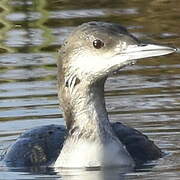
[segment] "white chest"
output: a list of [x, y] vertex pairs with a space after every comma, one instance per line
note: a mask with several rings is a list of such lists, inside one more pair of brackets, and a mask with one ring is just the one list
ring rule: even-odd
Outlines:
[[127, 151], [126, 150], [120, 142], [113, 141], [108, 143], [109, 144], [103, 144], [100, 142], [85, 142], [81, 140], [80, 140], [76, 143], [72, 143], [66, 142], [58, 158], [55, 163], [55, 167], [71, 168], [75, 168], [96, 167], [113, 167], [130, 166], [134, 166], [134, 162]]

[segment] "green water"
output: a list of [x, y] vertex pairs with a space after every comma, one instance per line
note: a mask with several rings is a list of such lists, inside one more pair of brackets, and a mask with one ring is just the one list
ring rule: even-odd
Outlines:
[[[0, 153], [2, 153], [15, 141], [19, 134], [28, 129], [41, 125], [52, 124], [65, 124], [62, 116], [62, 112], [58, 105], [56, 83], [56, 67], [57, 51], [64, 39], [76, 26], [84, 22], [95, 20], [102, 21], [106, 21], [119, 23], [126, 26], [136, 37], [150, 41], [171, 44], [180, 48], [180, 1], [176, 0], [154, 0], [150, 1], [142, 0], [89, 0], [85, 1], [61, 0], [1, 0], [0, 3]], [[174, 54], [161, 57], [153, 58], [138, 62], [136, 65], [124, 68], [118, 75], [110, 77], [106, 84], [106, 102], [111, 121], [120, 121], [141, 131], [147, 135], [164, 151], [169, 155], [155, 162], [153, 167], [145, 167], [134, 172], [124, 173], [120, 171], [108, 171], [75, 172], [69, 175], [64, 175], [56, 169], [9, 169], [4, 167], [0, 167], [0, 180], [31, 179], [62, 179], [75, 180], [79, 179], [86, 180], [94, 179], [99, 180], [139, 179], [148, 180], [153, 179], [160, 180], [179, 179], [180, 175], [180, 74], [180, 54]]]

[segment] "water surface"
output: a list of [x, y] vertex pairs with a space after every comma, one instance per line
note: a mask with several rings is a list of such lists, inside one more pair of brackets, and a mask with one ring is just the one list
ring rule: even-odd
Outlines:
[[[165, 0], [158, 1], [132, 0], [127, 1], [123, 0], [89, 0], [85, 1], [55, 0], [1, 0], [0, 3], [0, 117], [0, 153], [2, 153], [16, 140], [19, 135], [26, 130], [40, 125], [53, 124], [64, 124], [61, 108], [59, 109], [57, 97], [56, 80], [56, 67], [57, 51], [65, 38], [76, 26], [84, 22], [95, 20], [120, 23], [125, 26], [135, 35], [139, 38], [162, 43], [168, 43], [180, 48], [180, 27], [179, 23], [180, 16], [179, 12], [180, 4], [178, 0], [173, 1]], [[107, 106], [111, 121], [120, 121], [141, 131], [150, 137], [161, 149], [167, 153], [166, 157], [151, 163], [156, 166], [149, 165], [133, 171], [112, 170], [77, 171], [64, 175], [56, 169], [47, 168], [37, 169], [9, 169], [4, 167], [0, 167], [0, 179], [4, 180], [19, 179], [69, 179], [73, 180], [80, 179], [95, 179], [99, 180], [110, 179], [114, 180], [125, 179], [142, 179], [146, 180], [153, 179], [179, 179], [180, 175], [180, 78], [180, 54], [174, 54], [161, 57], [147, 59], [139, 62], [133, 66], [127, 67], [117, 74], [109, 78], [107, 82], [105, 91]]]

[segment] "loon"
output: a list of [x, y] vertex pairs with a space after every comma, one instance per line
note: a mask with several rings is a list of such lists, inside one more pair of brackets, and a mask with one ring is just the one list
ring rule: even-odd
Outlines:
[[145, 135], [138, 131], [119, 122], [109, 122], [108, 114], [105, 106], [104, 91], [104, 85], [107, 78], [110, 74], [118, 71], [125, 66], [133, 64], [140, 59], [169, 54], [175, 52], [176, 48], [150, 43], [142, 42], [128, 32], [126, 28], [118, 24], [105, 22], [99, 22], [93, 21], [78, 26], [69, 36], [64, 42], [59, 52], [59, 58], [57, 63], [58, 71], [58, 95], [66, 123], [66, 127], [61, 125], [54, 125], [54, 124], [38, 127], [28, 131], [21, 135], [9, 149], [4, 158], [5, 165], [14, 167], [41, 166], [49, 166], [65, 168], [114, 167], [130, 166], [134, 167], [140, 164], [162, 157], [162, 151]]

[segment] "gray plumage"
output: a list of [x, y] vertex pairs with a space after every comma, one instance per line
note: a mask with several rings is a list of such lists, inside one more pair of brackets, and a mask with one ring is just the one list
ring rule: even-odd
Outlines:
[[[48, 166], [52, 164], [57, 158], [62, 148], [64, 141], [67, 136], [67, 130], [65, 126], [57, 125], [48, 125], [46, 126], [38, 127], [28, 131], [21, 135], [8, 151], [4, 159], [7, 166], [15, 167], [44, 166]], [[155, 160], [161, 157], [162, 153], [160, 149], [151, 141], [144, 135], [140, 132], [132, 128], [126, 126], [118, 122], [116, 123], [110, 123], [115, 133], [120, 140], [124, 144], [131, 155], [135, 161], [137, 165], [144, 163], [151, 160]]]
[[[161, 150], [146, 136], [134, 129], [126, 126], [120, 123], [110, 123], [105, 105], [104, 94], [104, 84], [109, 74], [110, 74], [133, 62], [138, 59], [167, 54], [174, 52], [176, 49], [170, 47], [152, 44], [147, 44], [140, 41], [129, 33], [125, 28], [117, 24], [101, 22], [90, 22], [80, 26], [73, 31], [61, 47], [58, 63], [58, 94], [62, 110], [63, 110], [66, 123], [66, 127], [57, 125], [51, 125], [39, 127], [26, 132], [18, 138], [14, 145], [8, 151], [4, 159], [5, 163], [9, 166], [34, 166], [38, 165], [48, 166], [55, 163], [55, 166], [60, 166], [71, 167], [71, 163], [77, 168], [80, 163], [80, 167], [86, 165], [86, 160], [82, 157], [92, 157], [88, 161], [87, 165], [96, 164], [104, 166], [115, 165], [119, 165], [118, 161], [122, 160], [122, 164], [124, 163], [130, 165], [133, 160], [136, 165], [149, 161], [157, 159], [162, 156]], [[90, 144], [99, 150], [93, 149], [94, 154], [86, 147], [88, 151], [82, 153], [90, 153], [86, 156], [82, 156], [81, 162], [75, 162], [73, 154], [78, 152], [84, 144]], [[107, 158], [107, 152], [112, 153], [108, 149], [111, 144], [115, 154], [114, 156]], [[100, 160], [96, 161], [99, 157], [96, 152], [100, 154]], [[71, 162], [71, 157], [74, 159]], [[103, 152], [98, 152], [98, 150]]]

